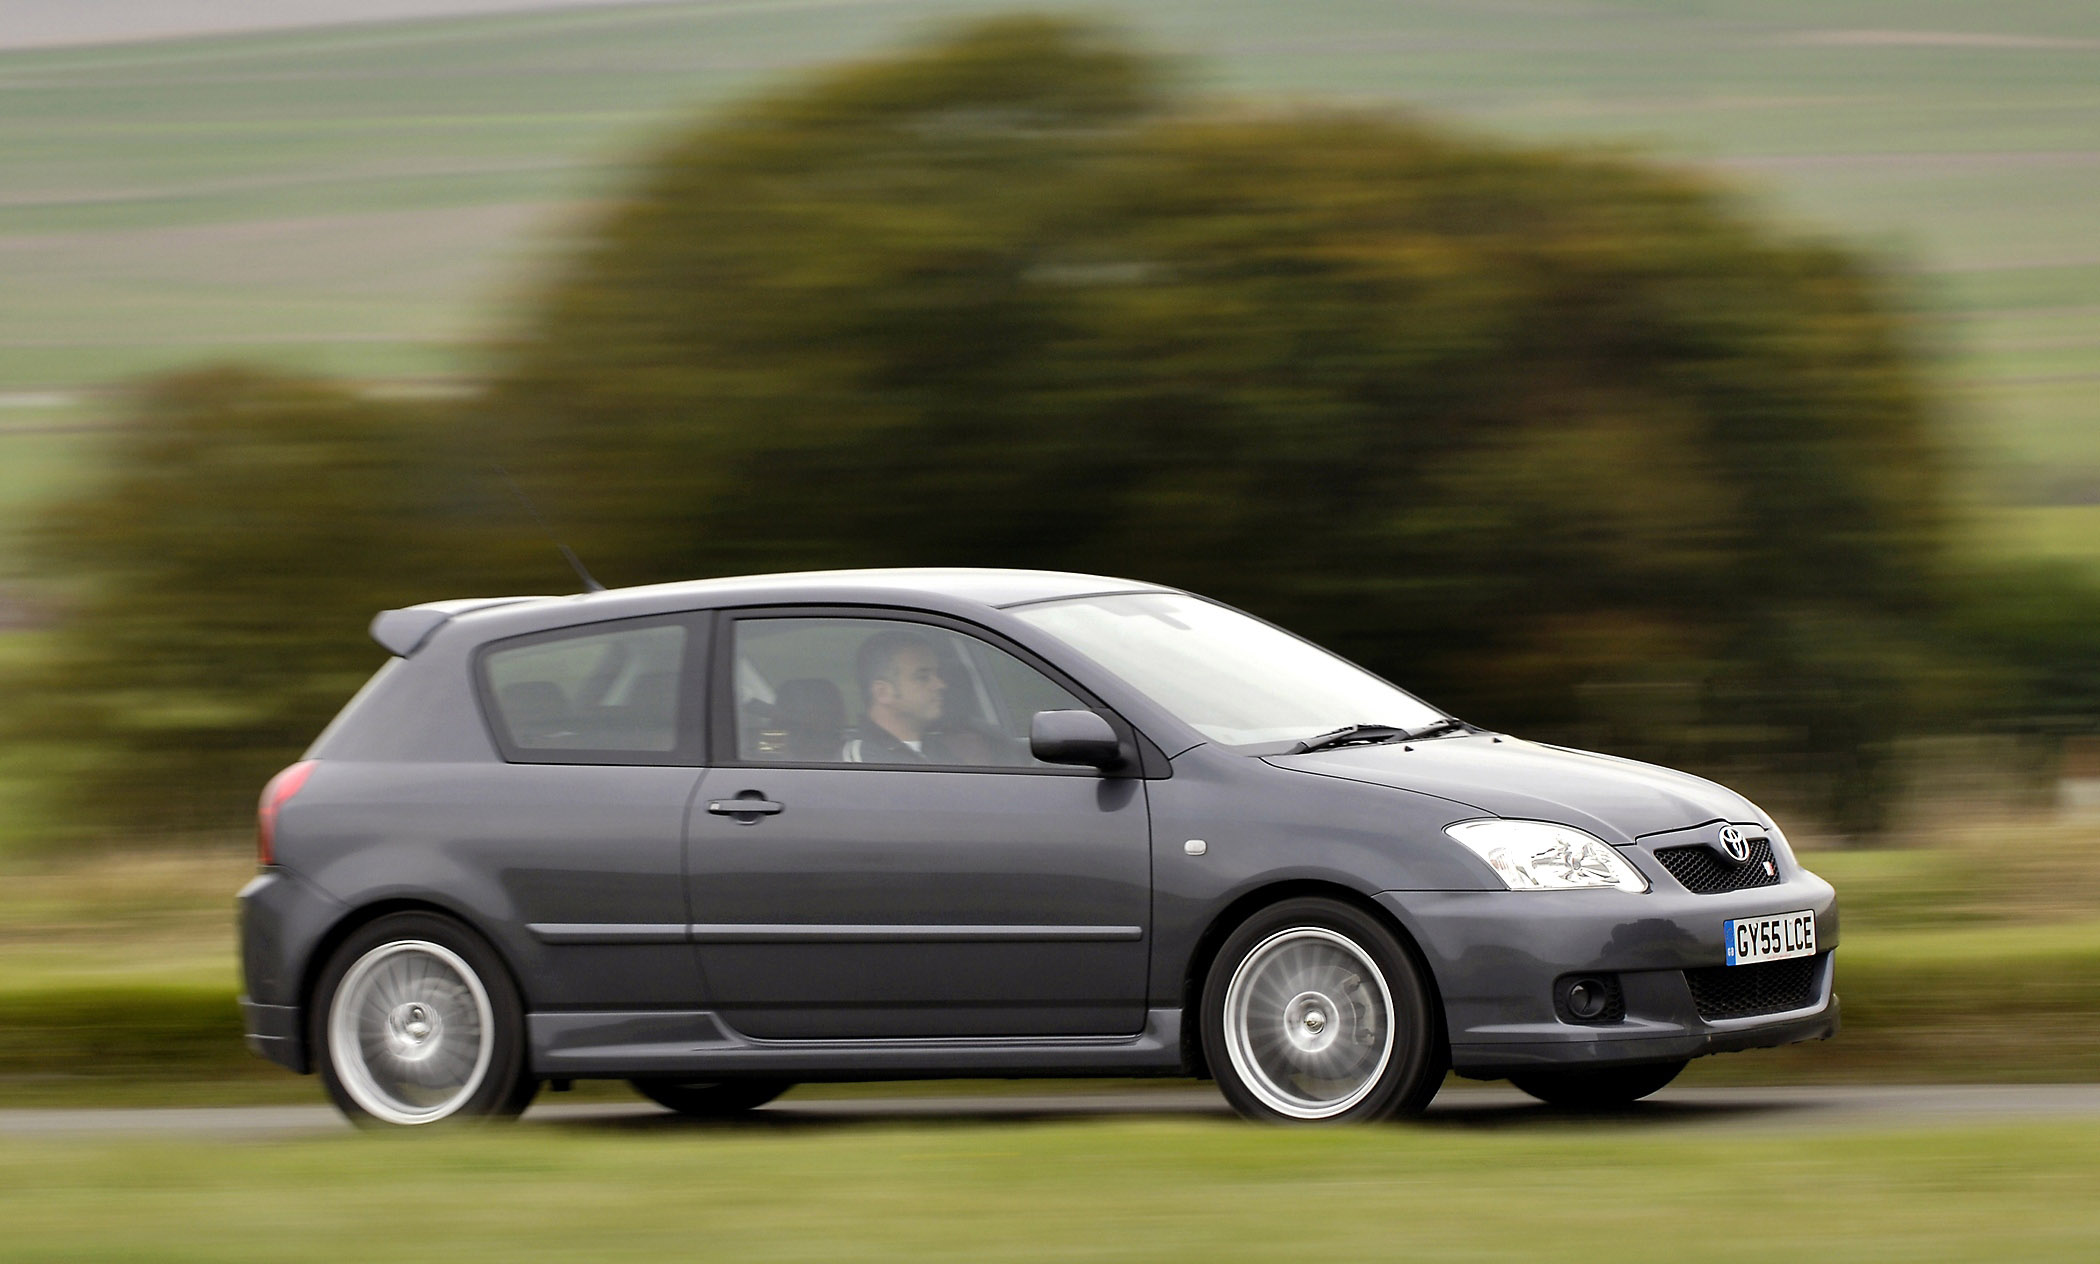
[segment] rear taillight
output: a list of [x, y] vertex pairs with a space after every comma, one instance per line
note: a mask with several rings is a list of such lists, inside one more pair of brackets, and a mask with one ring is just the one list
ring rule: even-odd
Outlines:
[[292, 764], [273, 777], [263, 790], [258, 807], [257, 852], [259, 865], [274, 865], [274, 840], [279, 812], [301, 789], [318, 762], [309, 760]]

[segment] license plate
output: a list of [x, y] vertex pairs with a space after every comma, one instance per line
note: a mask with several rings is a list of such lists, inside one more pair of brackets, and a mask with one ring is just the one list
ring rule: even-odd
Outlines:
[[1732, 966], [1809, 956], [1816, 952], [1814, 912], [1804, 910], [1755, 918], [1731, 919], [1724, 922], [1724, 937], [1727, 953], [1726, 964]]

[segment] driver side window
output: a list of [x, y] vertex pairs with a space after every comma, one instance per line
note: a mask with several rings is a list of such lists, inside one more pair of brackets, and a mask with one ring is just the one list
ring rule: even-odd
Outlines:
[[901, 620], [821, 617], [745, 618], [734, 623], [733, 689], [738, 758], [758, 762], [907, 766], [1051, 768], [1028, 754], [1030, 718], [1039, 710], [1084, 709], [1087, 704], [1028, 664], [979, 638], [937, 626]]

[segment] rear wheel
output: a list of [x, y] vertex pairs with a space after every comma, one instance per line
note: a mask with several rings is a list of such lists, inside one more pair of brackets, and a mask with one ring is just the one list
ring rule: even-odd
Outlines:
[[1510, 1077], [1517, 1089], [1553, 1106], [1579, 1110], [1605, 1110], [1627, 1106], [1662, 1089], [1686, 1068], [1686, 1060], [1661, 1063], [1538, 1071]]
[[1337, 901], [1312, 898], [1287, 901], [1256, 913], [1226, 940], [1206, 982], [1203, 1004], [1203, 1048], [1224, 1097], [1243, 1116], [1272, 1121], [1308, 1122], [1375, 1120], [1422, 1110], [1440, 1086], [1448, 1059], [1423, 973], [1391, 932], [1371, 914]]
[[635, 1090], [650, 1100], [680, 1114], [695, 1118], [726, 1118], [742, 1114], [772, 1101], [794, 1085], [791, 1081], [771, 1079], [741, 1079], [718, 1081], [679, 1081], [656, 1079], [637, 1079], [629, 1082]]
[[358, 1125], [416, 1126], [463, 1118], [516, 1116], [539, 1088], [527, 1069], [522, 1005], [514, 984], [491, 948], [464, 926], [436, 914], [404, 913], [380, 918], [353, 933], [333, 954], [314, 994], [312, 1044], [323, 1083], [337, 1106]]

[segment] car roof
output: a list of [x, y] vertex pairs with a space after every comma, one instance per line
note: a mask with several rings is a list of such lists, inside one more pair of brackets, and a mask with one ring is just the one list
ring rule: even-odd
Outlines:
[[563, 596], [469, 598], [432, 602], [380, 613], [372, 622], [372, 635], [383, 647], [398, 655], [412, 655], [439, 627], [452, 622], [475, 625], [479, 636], [500, 636], [546, 626], [655, 614], [678, 610], [754, 604], [901, 604], [957, 612], [1108, 593], [1175, 591], [1162, 585], [1106, 576], [1052, 571], [987, 568], [895, 568], [798, 572], [674, 582]]
[[738, 601], [751, 597], [772, 600], [785, 590], [812, 589], [843, 593], [864, 592], [891, 594], [904, 591], [940, 596], [974, 604], [996, 607], [1109, 592], [1157, 591], [1160, 585], [1107, 576], [1040, 570], [985, 568], [884, 568], [801, 572], [690, 581], [626, 589], [622, 592], [693, 596]]

